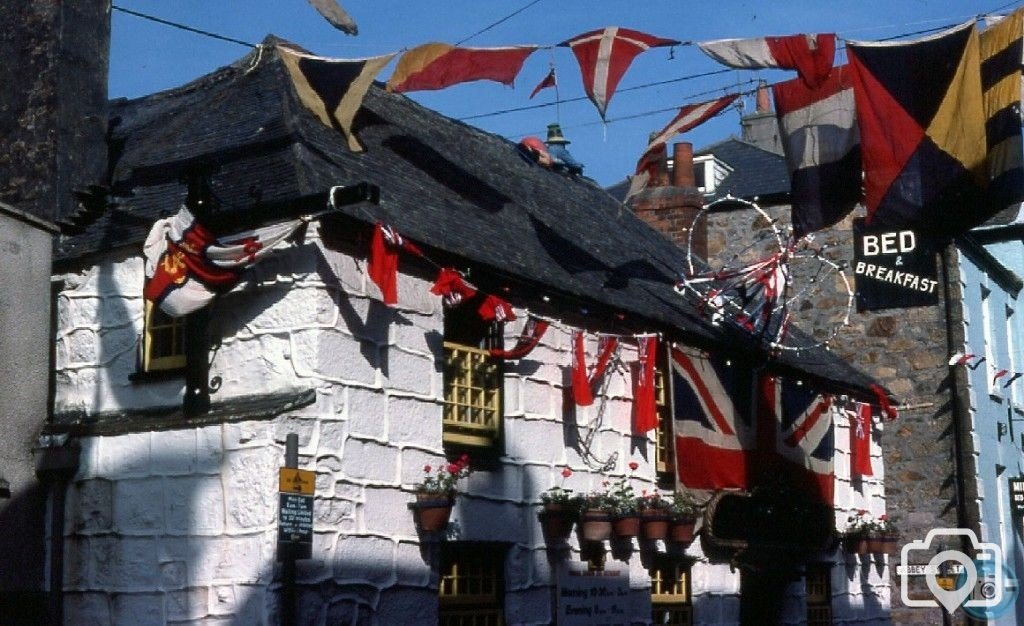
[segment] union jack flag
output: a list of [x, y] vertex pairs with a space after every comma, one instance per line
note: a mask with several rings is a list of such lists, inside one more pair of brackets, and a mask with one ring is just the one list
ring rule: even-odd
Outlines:
[[830, 505], [833, 501], [835, 437], [832, 410], [832, 397], [827, 394], [821, 394], [810, 386], [779, 378], [769, 377], [761, 385], [761, 401], [775, 422], [775, 452], [782, 463], [770, 463], [772, 470], [777, 469], [791, 478], [792, 483], [805, 488]]
[[753, 376], [748, 368], [735, 366], [688, 349], [671, 348], [671, 364], [675, 442], [677, 454], [677, 472], [681, 485], [696, 489], [748, 488], [748, 476], [757, 442], [752, 416]]

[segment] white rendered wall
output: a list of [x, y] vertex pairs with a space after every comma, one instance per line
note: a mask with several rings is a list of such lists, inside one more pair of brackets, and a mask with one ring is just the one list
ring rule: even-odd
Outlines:
[[[317, 471], [313, 558], [299, 563], [301, 623], [436, 623], [438, 543], [420, 540], [407, 507], [424, 465], [442, 462], [440, 369], [443, 311], [427, 280], [401, 273], [397, 308], [381, 306], [376, 289], [365, 276], [364, 260], [323, 248], [313, 226], [305, 244], [275, 253], [252, 271], [252, 279], [219, 300], [212, 315], [212, 336], [222, 339], [212, 356], [210, 374], [223, 382], [211, 399], [216, 403], [262, 394], [316, 390], [316, 403], [269, 420], [84, 438], [82, 467], [70, 490], [67, 527], [66, 622], [83, 624], [192, 622], [261, 624], [276, 622], [278, 582], [274, 582], [278, 469], [283, 463], [283, 440], [290, 431], [300, 435], [300, 467]], [[540, 346], [524, 360], [508, 362], [505, 379], [505, 453], [497, 470], [476, 472], [462, 485], [447, 541], [506, 541], [506, 619], [509, 624], [547, 624], [552, 616], [552, 580], [567, 560], [580, 558], [574, 537], [570, 549], [547, 549], [536, 518], [538, 494], [560, 481], [564, 466], [575, 472], [565, 485], [581, 492], [628, 473], [629, 461], [640, 463], [633, 477], [636, 489], [654, 490], [653, 442], [631, 437], [631, 383], [625, 368], [612, 371], [606, 394], [591, 407], [576, 409], [576, 426], [563, 424], [563, 397], [570, 358], [568, 328], [551, 327]], [[98, 266], [71, 276], [59, 302], [57, 413], [89, 415], [180, 404], [181, 381], [131, 383], [142, 317], [142, 264], [136, 256], [114, 254]], [[692, 569], [696, 624], [738, 623], [739, 574], [726, 566], [697, 562]], [[853, 604], [867, 597], [888, 607], [887, 589], [874, 566], [841, 560], [835, 569], [851, 587], [833, 586]], [[649, 620], [649, 582], [637, 542], [608, 554], [630, 565], [631, 615], [636, 624]], [[579, 437], [599, 422], [592, 450], [600, 462], [615, 457], [614, 470], [604, 475], [565, 442], [577, 428]], [[837, 485], [837, 519], [861, 504], [840, 475]], [[884, 611], [849, 609], [848, 623], [883, 616]], [[803, 603], [796, 592], [789, 615], [799, 619]], [[596, 359], [596, 337], [589, 336], [588, 359]], [[636, 361], [634, 348], [623, 349], [625, 364]], [[522, 319], [505, 329], [511, 338], [518, 334]], [[880, 497], [868, 496], [867, 506], [882, 507]], [[839, 428], [837, 446], [849, 445]], [[688, 552], [700, 557], [699, 543]]]

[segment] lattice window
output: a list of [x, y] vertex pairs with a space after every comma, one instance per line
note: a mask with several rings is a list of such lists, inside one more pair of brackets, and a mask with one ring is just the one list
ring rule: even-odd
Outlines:
[[143, 371], [167, 370], [184, 368], [186, 364], [185, 349], [186, 317], [171, 317], [147, 300], [145, 304], [145, 314], [143, 338]]
[[439, 587], [439, 626], [502, 626], [504, 597], [503, 582], [504, 550], [493, 545], [445, 545]]
[[807, 626], [831, 626], [832, 622], [831, 595], [831, 564], [825, 563], [811, 564], [807, 566], [805, 583], [806, 589]]
[[675, 452], [673, 431], [672, 427], [673, 421], [671, 397], [671, 390], [667, 365], [668, 357], [663, 357], [658, 361], [655, 371], [655, 389], [658, 423], [655, 434], [655, 467], [660, 479], [666, 481], [674, 481], [675, 471]]
[[680, 626], [691, 626], [693, 617], [692, 603], [690, 593], [690, 566], [686, 563], [662, 557], [649, 571], [651, 583], [652, 623], [657, 625]]
[[503, 408], [503, 374], [501, 361], [490, 356], [489, 349], [502, 347], [502, 325], [482, 322], [475, 307], [456, 307], [445, 312], [443, 440], [445, 444], [459, 447], [500, 448]]

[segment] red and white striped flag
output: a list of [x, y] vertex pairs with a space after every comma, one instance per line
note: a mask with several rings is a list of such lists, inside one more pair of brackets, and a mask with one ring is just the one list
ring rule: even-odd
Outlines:
[[822, 33], [820, 34], [799, 34], [790, 36], [743, 39], [724, 39], [697, 43], [698, 47], [706, 54], [717, 61], [730, 67], [745, 69], [766, 68], [794, 69], [809, 88], [813, 88], [822, 83], [830, 74], [834, 60], [836, 35]]
[[579, 64], [586, 93], [597, 108], [603, 120], [609, 102], [621, 79], [635, 57], [650, 48], [677, 45], [679, 41], [657, 37], [637, 31], [616, 27], [608, 27], [587, 32], [567, 40], [557, 45], [571, 48]]
[[674, 136], [690, 130], [715, 116], [736, 100], [739, 94], [730, 94], [717, 99], [696, 104], [683, 106], [673, 120], [664, 128], [658, 134], [649, 144], [644, 153], [645, 155], [660, 145], [665, 144]]

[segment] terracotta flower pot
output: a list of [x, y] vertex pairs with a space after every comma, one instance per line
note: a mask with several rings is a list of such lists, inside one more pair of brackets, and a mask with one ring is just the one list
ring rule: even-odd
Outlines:
[[651, 511], [642, 513], [640, 519], [641, 531], [641, 535], [644, 539], [653, 540], [664, 540], [668, 537], [669, 527], [669, 517], [663, 513]]
[[417, 499], [415, 503], [410, 504], [410, 508], [413, 510], [415, 523], [420, 530], [426, 532], [436, 532], [444, 530], [448, 525], [454, 502], [454, 497], [441, 494], [416, 494]]
[[849, 554], [867, 554], [871, 552], [868, 538], [863, 535], [852, 535], [850, 536], [846, 536], [843, 541], [845, 552]]
[[625, 514], [627, 515], [615, 516], [612, 521], [613, 533], [620, 538], [630, 538], [638, 536], [640, 531], [640, 517], [636, 514]]
[[554, 540], [563, 541], [567, 540], [570, 535], [574, 525], [576, 515], [574, 510], [561, 504], [554, 503], [550, 503], [545, 505], [543, 509], [538, 516], [541, 523], [543, 534], [548, 541]]
[[684, 519], [680, 520], [671, 520], [669, 527], [669, 539], [675, 543], [687, 546], [693, 542], [695, 537], [695, 532], [696, 520], [690, 519]]
[[881, 534], [879, 535], [869, 535], [865, 540], [867, 552], [878, 554], [896, 554], [898, 551], [898, 536], [890, 534]]
[[612, 525], [611, 516], [607, 511], [592, 509], [588, 509], [581, 514], [579, 522], [579, 531], [582, 538], [587, 541], [603, 541], [610, 538], [612, 530]]

